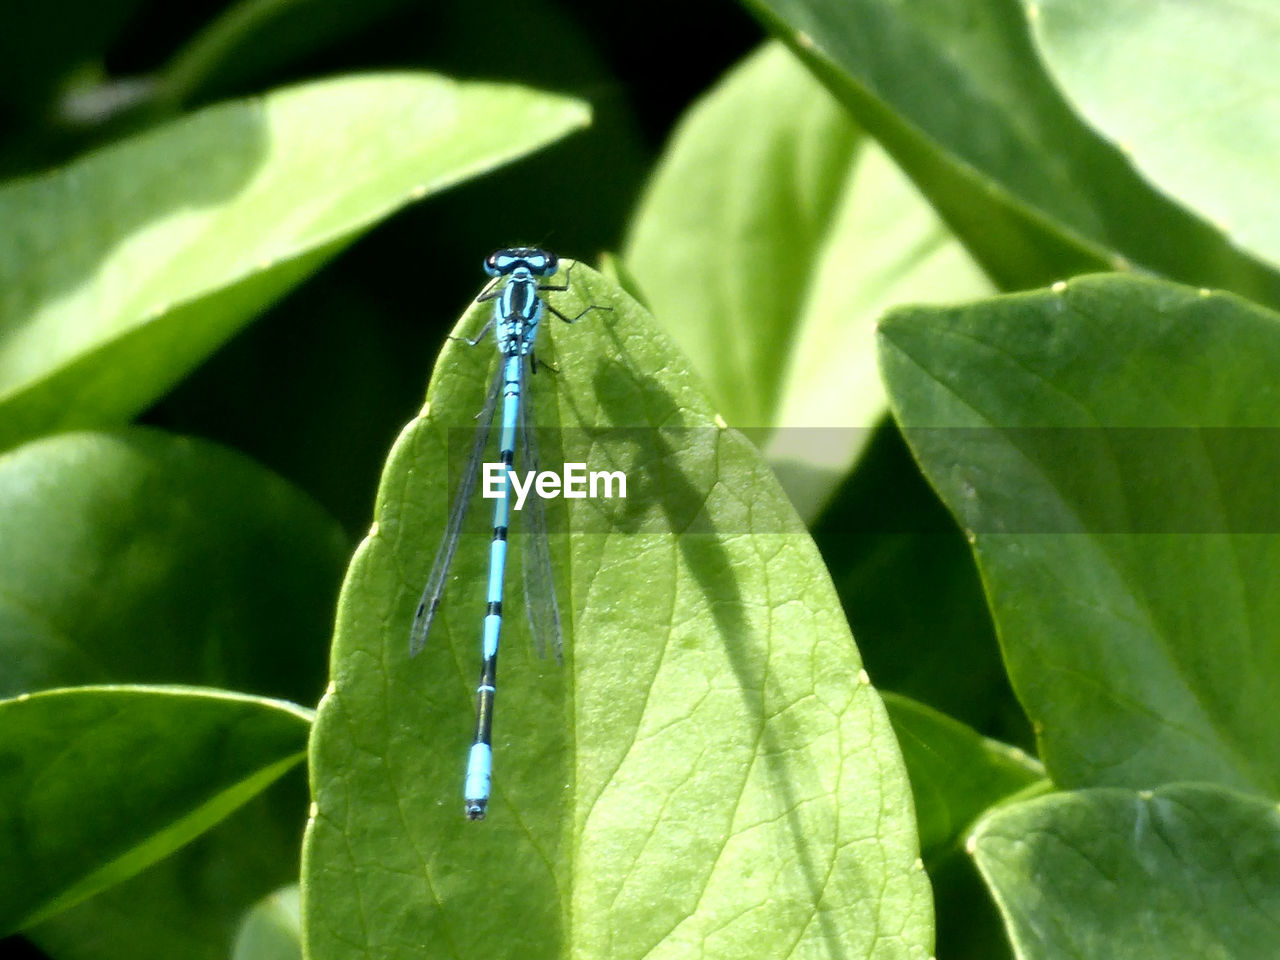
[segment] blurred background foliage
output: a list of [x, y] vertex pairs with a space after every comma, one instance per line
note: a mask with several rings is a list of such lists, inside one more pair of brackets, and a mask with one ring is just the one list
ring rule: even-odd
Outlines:
[[[947, 958], [1007, 956], [1011, 949], [969, 855], [1000, 886], [1000, 850], [1030, 852], [1002, 888], [1026, 899], [1032, 928], [1088, 932], [1108, 912], [1117, 926], [1157, 915], [1173, 956], [1205, 892], [1246, 873], [1255, 887], [1225, 899], [1224, 930], [1254, 915], [1247, 936], [1270, 957], [1274, 914], [1254, 908], [1274, 893], [1274, 556], [1176, 541], [1165, 555], [1145, 540], [1104, 537], [1079, 564], [1055, 555], [1061, 539], [989, 537], [981, 578], [955, 519], [975, 503], [992, 515], [966, 525], [980, 557], [985, 533], [1003, 527], [1001, 506], [1089, 513], [1103, 456], [1053, 447], [1043, 462], [1025, 450], [907, 443], [886, 415], [885, 390], [904, 424], [950, 423], [957, 404], [992, 437], [1019, 423], [1274, 428], [1276, 19], [1257, 4], [954, 0], [746, 0], [592, 5], [581, 0], [10, 0], [0, 6], [0, 443], [32, 440], [0, 459], [0, 709], [37, 714], [15, 695], [52, 686], [127, 682], [213, 684], [310, 705], [324, 685], [332, 606], [344, 564], [369, 527], [374, 494], [388, 448], [420, 406], [435, 356], [449, 328], [482, 286], [482, 256], [501, 245], [536, 244], [609, 268], [639, 295], [703, 378], [729, 425], [755, 433], [829, 568], [867, 670], [886, 700], [913, 784], [924, 861], [937, 899], [938, 955]], [[237, 930], [237, 957], [296, 953], [297, 841], [307, 792], [297, 770], [176, 855], [35, 927], [11, 888], [9, 929], [22, 929], [58, 960], [222, 955]], [[1171, 804], [1269, 851], [1246, 870], [1219, 859], [1218, 835], [1189, 833], [1192, 873], [1182, 897], [1149, 914], [1149, 850], [1135, 839], [1151, 810]], [[1100, 906], [1097, 883], [1062, 915], [1043, 908], [1071, 887], [1023, 839], [1054, 836], [1044, 823], [1124, 848], [1076, 860], [1136, 868]], [[1151, 459], [1168, 472], [1158, 487], [1117, 469], [1101, 495], [1149, 509], [1178, 531], [1188, 502], [1210, 502], [1182, 450]], [[461, 80], [501, 80], [580, 101], [455, 86], [421, 76], [322, 88], [314, 101], [271, 92], [349, 72], [426, 71]], [[784, 426], [837, 427], [858, 435], [831, 463], [783, 447]], [[471, 105], [458, 151], [433, 166], [440, 115]], [[1032, 746], [991, 622], [1030, 710], [1047, 770], [1016, 748]], [[303, 709], [263, 763], [299, 763]], [[1242, 455], [1219, 474], [1266, 487], [1273, 471]], [[301, 134], [273, 154], [269, 136], [302, 114]], [[0, 761], [21, 757], [21, 723], [9, 723]], [[1044, 800], [998, 806], [1011, 792], [1069, 788]], [[77, 691], [88, 717], [119, 691]], [[975, 810], [992, 809], [972, 851], [963, 849]], [[385, 167], [362, 178], [360, 133]], [[40, 956], [23, 938], [0, 940], [3, 956]], [[164, 127], [214, 102], [270, 94]], [[172, 274], [167, 241], [194, 240]], [[202, 274], [204, 240], [220, 257], [217, 277]], [[161, 728], [173, 691], [151, 691]]]
[[496, 244], [535, 243], [587, 259], [619, 245], [629, 211], [671, 126], [684, 107], [760, 38], [759, 28], [733, 4], [682, 5], [679, 30], [649, 7], [568, 2], [445, 4], [391, 0], [352, 4], [329, 0], [253, 0], [231, 3], [59, 2], [6, 4], [0, 38], [0, 172], [9, 176], [35, 172], [138, 129], [223, 98], [248, 95], [304, 79], [344, 72], [408, 68], [467, 78], [514, 81], [589, 100], [595, 113], [592, 127], [527, 160], [408, 209], [373, 230], [223, 348], [204, 367], [146, 415], [143, 422], [233, 445], [308, 490], [356, 537], [367, 523], [378, 473], [395, 432], [420, 404], [431, 359], [460, 309], [478, 288], [479, 261]]
[[[420, 407], [431, 364], [451, 324], [481, 286], [480, 259], [497, 245], [536, 243], [587, 261], [624, 247], [635, 207], [679, 117], [764, 38], [759, 24], [733, 3], [601, 4], [572, 0], [438, 4], [415, 0], [250, 0], [169, 4], [146, 0], [55, 0], [43, 4], [8, 2], [0, 13], [0, 178], [36, 176], [92, 150], [223, 99], [253, 95], [303, 80], [356, 71], [423, 70], [463, 79], [505, 80], [569, 95], [591, 103], [592, 125], [531, 156], [400, 211], [364, 235], [240, 332], [138, 419], [141, 423], [231, 447], [306, 491], [336, 519], [353, 548], [368, 526], [379, 471], [398, 430]], [[921, 476], [895, 427], [883, 420], [870, 436], [859, 470], [844, 481], [811, 526], [841, 595], [868, 670], [877, 686], [916, 697], [996, 738], [1030, 746], [1030, 732], [1007, 684], [973, 560], [954, 522]], [[214, 836], [207, 875], [199, 874], [201, 840], [186, 852], [192, 916], [226, 870], [252, 872], [268, 851], [244, 849], [230, 859]], [[82, 955], [101, 920], [74, 910], [40, 935], [47, 950]], [[227, 831], [252, 836], [254, 818], [280, 820], [282, 810], [303, 810], [301, 776], [275, 786], [276, 800], [249, 805]], [[943, 674], [902, 638], [945, 635], [949, 657], [971, 665], [963, 675]], [[287, 689], [301, 703], [318, 691], [324, 660], [321, 643]], [[173, 883], [163, 871], [151, 870], [123, 889], [127, 899]], [[6, 956], [40, 955], [19, 937], [0, 942]], [[330, 608], [323, 607], [304, 629], [319, 642]], [[285, 670], [295, 647], [285, 644], [274, 651]], [[181, 676], [111, 676], [105, 679], [185, 679]], [[282, 849], [281, 877], [295, 872]]]
[[[417, 69], [458, 77], [518, 82], [588, 100], [593, 108], [593, 125], [522, 161], [409, 207], [380, 224], [245, 328], [144, 416], [141, 422], [231, 446], [303, 488], [336, 517], [355, 543], [367, 525], [379, 471], [399, 427], [420, 405], [430, 364], [452, 320], [478, 289], [480, 258], [497, 244], [534, 243], [587, 259], [622, 246], [630, 215], [674, 125], [688, 106], [762, 39], [761, 28], [736, 4], [713, 2], [681, 4], [674, 20], [653, 7], [544, 0], [453, 5], [394, 0], [352, 4], [329, 0], [245, 0], [230, 4], [60, 0], [47, 4], [6, 4], [0, 39], [0, 173], [13, 177], [48, 169], [88, 150], [220, 99], [250, 95], [305, 79], [353, 71]], [[882, 595], [892, 603], [845, 607], [876, 684], [919, 697], [995, 736], [1028, 745], [1030, 736], [998, 668], [970, 674], [1001, 688], [991, 697], [946, 681], [897, 642], [908, 619], [937, 613], [977, 658], [993, 659], [996, 647], [974, 567], [950, 517], [915, 469], [894, 427], [876, 432], [865, 463], [813, 527], [843, 597]], [[923, 559], [929, 564], [908, 584], [899, 573]], [[867, 529], [868, 503], [879, 505]]]

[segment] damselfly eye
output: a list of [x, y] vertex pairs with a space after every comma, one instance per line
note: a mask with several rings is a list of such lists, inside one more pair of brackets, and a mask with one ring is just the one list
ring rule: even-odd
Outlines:
[[544, 256], [544, 268], [542, 273], [547, 276], [554, 274], [557, 270], [559, 261], [558, 256], [553, 253], [546, 253]]

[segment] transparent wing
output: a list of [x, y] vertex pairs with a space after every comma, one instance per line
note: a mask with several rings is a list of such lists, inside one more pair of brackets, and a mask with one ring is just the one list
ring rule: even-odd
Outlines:
[[[522, 511], [524, 518], [523, 580], [526, 611], [536, 652], [541, 657], [545, 657], [549, 646], [558, 664], [562, 662], [563, 634], [550, 557], [545, 509], [535, 490], [527, 499]], [[528, 372], [530, 364], [524, 362], [521, 366], [521, 401], [518, 424], [521, 468], [526, 471], [539, 471], [540, 467]]]
[[464, 470], [456, 496], [451, 508], [446, 529], [417, 609], [410, 634], [409, 648], [410, 656], [414, 656], [422, 650], [442, 596], [448, 572], [456, 552], [464, 520], [471, 502], [482, 459], [486, 448], [497, 403], [503, 384], [504, 364], [499, 361], [478, 420], [475, 439]]

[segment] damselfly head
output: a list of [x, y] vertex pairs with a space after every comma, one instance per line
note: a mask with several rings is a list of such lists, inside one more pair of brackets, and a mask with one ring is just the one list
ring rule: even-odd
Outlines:
[[537, 248], [519, 247], [521, 248], [505, 248], [494, 252], [487, 257], [484, 264], [485, 272], [492, 276], [505, 276], [511, 274], [520, 267], [525, 267], [535, 276], [552, 276], [558, 268], [558, 257], [553, 253]]

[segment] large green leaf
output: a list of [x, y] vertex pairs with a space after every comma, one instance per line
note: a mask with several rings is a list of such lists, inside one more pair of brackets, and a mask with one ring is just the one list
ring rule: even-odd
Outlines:
[[1040, 735], [1041, 753], [1054, 780], [1061, 785], [1151, 786], [1188, 777], [1280, 796], [1280, 730], [1274, 722], [1274, 704], [1280, 692], [1280, 523], [1274, 499], [1280, 403], [1274, 384], [1280, 364], [1280, 317], [1233, 297], [1140, 278], [1106, 276], [1082, 279], [1045, 291], [941, 310], [903, 310], [881, 324], [881, 362], [894, 410], [918, 460], [972, 539], [1014, 686]]
[[1238, 252], [1216, 229], [1171, 202], [1138, 175], [1121, 152], [1086, 127], [1052, 85], [1030, 41], [1019, 0], [942, 0], [930, 3], [904, 3], [893, 0], [744, 0], [744, 4], [802, 57], [864, 127], [884, 145], [1000, 286], [1014, 288], [1050, 282], [1082, 271], [1137, 263], [1186, 281], [1225, 287], [1280, 304], [1280, 278], [1272, 269]]
[[692, 107], [680, 123], [636, 213], [624, 256], [655, 316], [700, 372], [727, 420], [739, 428], [775, 425], [789, 355], [793, 348], [812, 275], [837, 221], [861, 138], [843, 110], [780, 45], [770, 43], [742, 62]]
[[[321, 693], [333, 598], [349, 546], [335, 522], [297, 490], [243, 457], [208, 443], [135, 428], [109, 433], [62, 434], [31, 443], [0, 457], [0, 678], [4, 695], [75, 683], [136, 682], [213, 684], [311, 703]], [[224, 958], [240, 910], [295, 874], [298, 833], [306, 811], [305, 791], [285, 781], [171, 858], [35, 928], [30, 935], [59, 960], [161, 960], [178, 955], [194, 960]]]
[[265, 306], [363, 231], [409, 201], [472, 177], [556, 139], [589, 121], [587, 107], [576, 101], [511, 86], [463, 83], [423, 74], [385, 74], [322, 81], [212, 108], [87, 156], [59, 172], [14, 183], [0, 191], [0, 447], [52, 430], [117, 423], [150, 403]]
[[1280, 85], [1280, 61], [1273, 55], [1280, 43], [1280, 16], [1273, 5], [1237, 0], [1200, 0], [1190, 3], [1150, 3], [1143, 0], [1026, 0], [1034, 40], [1054, 79], [1076, 109], [1129, 157], [1136, 168], [1157, 186], [1216, 225], [1232, 241], [1273, 265], [1280, 264], [1280, 202], [1275, 188], [1276, 172], [1280, 167], [1280, 100], [1271, 93]]
[[8, 933], [44, 919], [142, 870], [210, 827], [303, 759], [310, 713], [284, 702], [196, 688], [124, 686], [64, 688], [0, 702], [0, 860], [9, 879], [0, 889], [0, 932]]
[[625, 259], [658, 320], [682, 348], [708, 384], [725, 418], [734, 426], [771, 428], [767, 452], [802, 515], [811, 518], [859, 451], [869, 429], [884, 411], [884, 397], [874, 365], [872, 324], [891, 303], [963, 299], [986, 291], [984, 279], [917, 193], [876, 146], [858, 133], [837, 101], [780, 45], [771, 43], [743, 62], [688, 113], [673, 139], [635, 219]]
[[975, 827], [969, 844], [1001, 908], [1019, 960], [1102, 957], [1112, 960], [1148, 960], [1153, 957], [1240, 960], [1269, 960], [1275, 956], [1280, 912], [1280, 816], [1273, 802], [1206, 785], [1185, 784], [1140, 792], [1103, 788], [1053, 795], [996, 809]]
[[[680, 357], [637, 304], [602, 277], [579, 266], [558, 306], [571, 315], [592, 299], [613, 306], [564, 329], [556, 320], [538, 351], [560, 371], [535, 382], [546, 464], [570, 460], [628, 473], [628, 498], [552, 505], [553, 553], [570, 638], [563, 668], [533, 657], [519, 601], [509, 604], [495, 737], [494, 799], [484, 824], [465, 822], [461, 802], [462, 767], [471, 732], [487, 534], [465, 535], [426, 653], [409, 660], [408, 629], [445, 520], [450, 430], [465, 447], [489, 374], [493, 350], [449, 343], [430, 387], [427, 406], [398, 439], [384, 475], [372, 528], [353, 561], [340, 602], [330, 688], [320, 705], [312, 746], [313, 811], [304, 848], [304, 928], [309, 958], [418, 957], [426, 943], [493, 956], [682, 956], [699, 949], [714, 955], [927, 957], [932, 938], [927, 884], [919, 862], [907, 782], [883, 707], [865, 678], [829, 580], [796, 515], [751, 446], [717, 419]], [[457, 333], [477, 331], [487, 307], [465, 315]]]

